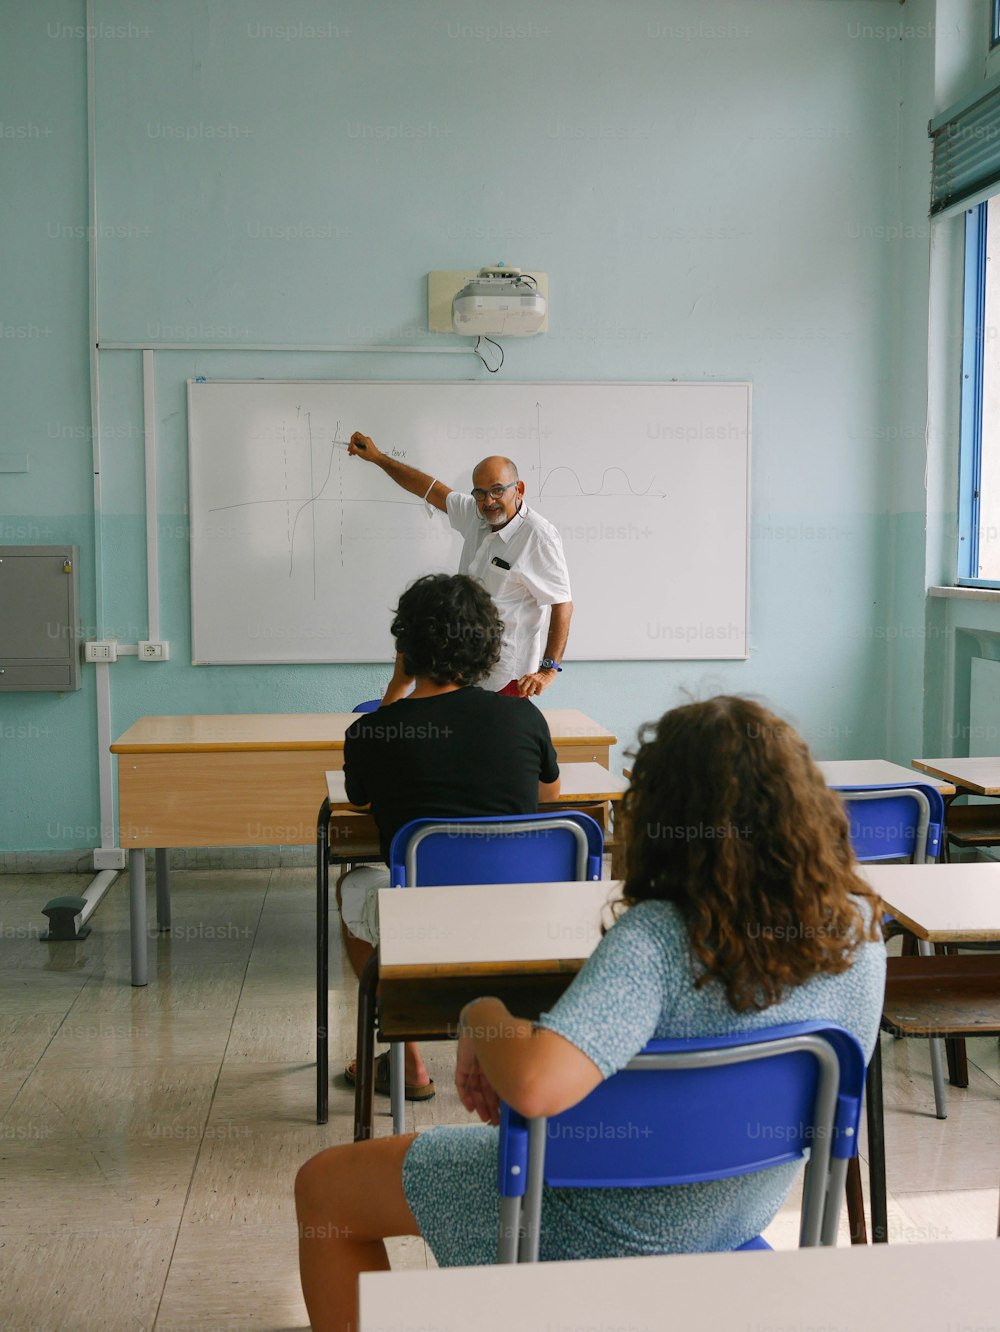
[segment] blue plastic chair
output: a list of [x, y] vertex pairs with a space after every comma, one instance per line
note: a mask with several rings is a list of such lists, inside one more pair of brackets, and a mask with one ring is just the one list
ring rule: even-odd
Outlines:
[[[848, 1161], [857, 1154], [857, 1133], [865, 1073], [864, 1053], [854, 1035], [839, 1027], [818, 1021], [779, 1026], [739, 1036], [650, 1042], [628, 1066], [602, 1083], [580, 1103], [555, 1117], [528, 1119], [502, 1104], [498, 1161], [498, 1188], [501, 1199], [497, 1262], [530, 1262], [538, 1260], [543, 1183], [552, 1188], [650, 1188], [730, 1178], [788, 1162], [806, 1160], [800, 1227], [800, 1246], [834, 1245]], [[759, 1235], [740, 1248], [770, 1249]]]
[[521, 815], [451, 819], [424, 818], [409, 821], [396, 832], [390, 846], [389, 863], [392, 886], [550, 882], [600, 879], [602, 874], [603, 832], [593, 817], [573, 810]]
[[871, 862], [905, 858], [918, 865], [937, 858], [940, 853], [945, 816], [944, 800], [939, 790], [931, 785], [916, 782], [904, 786], [894, 785], [832, 788], [841, 795], [848, 813], [852, 846], [858, 861]]
[[[598, 823], [588, 815], [574, 810], [523, 815], [450, 819], [425, 818], [408, 821], [394, 834], [389, 851], [390, 885], [395, 888], [476, 884], [601, 880], [604, 835]], [[395, 1041], [389, 1045], [390, 1101], [394, 1134], [405, 1130], [403, 1045]]]
[[[912, 864], [922, 864], [937, 858], [941, 851], [945, 820], [944, 800], [938, 788], [929, 784], [915, 782], [907, 785], [883, 785], [859, 787], [834, 787], [844, 801], [850, 823], [850, 836], [855, 855], [860, 862], [874, 862], [907, 858]], [[942, 1039], [933, 1037], [928, 1042], [937, 1118], [947, 1117], [947, 1096], [945, 1080], [945, 1055]], [[918, 941], [920, 952], [933, 952], [932, 946]]]

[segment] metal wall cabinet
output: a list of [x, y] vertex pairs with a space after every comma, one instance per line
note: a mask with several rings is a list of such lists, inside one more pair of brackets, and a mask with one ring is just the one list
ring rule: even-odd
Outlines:
[[72, 691], [80, 688], [78, 589], [78, 548], [74, 546], [46, 546], [0, 545], [0, 691]]

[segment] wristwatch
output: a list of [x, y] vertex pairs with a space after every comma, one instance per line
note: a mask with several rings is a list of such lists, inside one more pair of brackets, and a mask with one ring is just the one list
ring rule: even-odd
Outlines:
[[562, 667], [552, 657], [545, 657], [541, 660], [538, 670], [554, 670], [558, 672], [562, 672]]

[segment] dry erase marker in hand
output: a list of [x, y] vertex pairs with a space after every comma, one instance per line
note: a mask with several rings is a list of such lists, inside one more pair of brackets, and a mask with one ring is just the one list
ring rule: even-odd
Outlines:
[[[350, 441], [342, 441], [334, 439], [331, 442], [336, 445], [348, 449], [350, 446]], [[366, 445], [360, 442], [356, 444], [356, 448], [357, 448], [363, 451], [366, 449]]]

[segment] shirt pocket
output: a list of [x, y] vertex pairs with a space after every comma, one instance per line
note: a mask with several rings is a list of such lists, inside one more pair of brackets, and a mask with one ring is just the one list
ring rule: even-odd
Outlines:
[[[487, 560], [480, 576], [480, 580], [495, 601], [499, 604], [503, 601], [509, 601], [516, 590], [517, 582], [514, 571], [500, 567], [492, 562], [492, 556]], [[502, 559], [503, 555], [496, 557]]]

